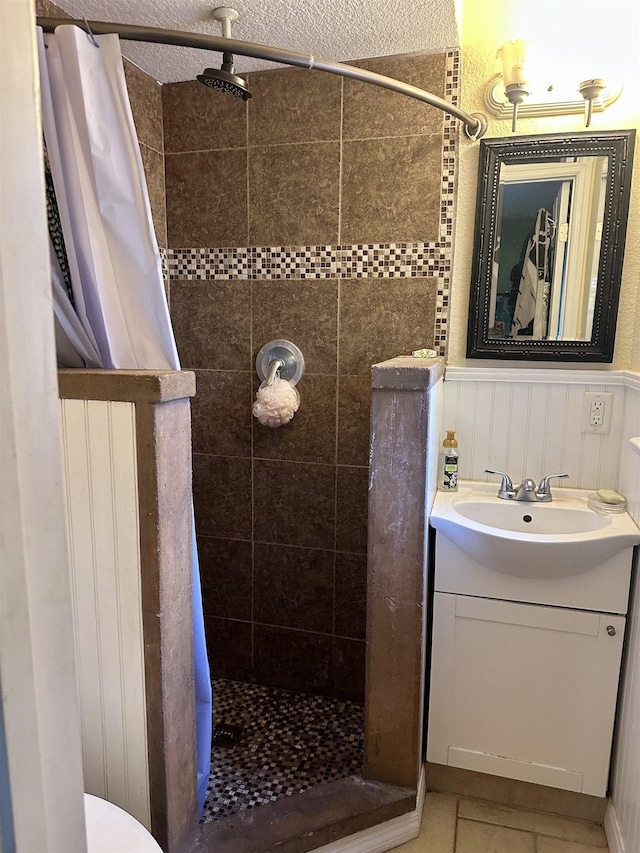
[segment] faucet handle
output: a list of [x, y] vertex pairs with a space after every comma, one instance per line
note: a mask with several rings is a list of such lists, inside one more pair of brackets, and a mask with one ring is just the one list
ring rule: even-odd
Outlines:
[[553, 478], [568, 478], [570, 475], [566, 473], [562, 473], [558, 474], [554, 474], [545, 476], [540, 483], [537, 493], [538, 497], [544, 496], [548, 496], [549, 501], [551, 498], [551, 493], [549, 481]]
[[498, 475], [502, 477], [502, 482], [498, 494], [498, 498], [509, 499], [513, 498], [515, 491], [510, 477], [506, 473], [492, 470], [490, 469], [485, 469], [485, 473]]

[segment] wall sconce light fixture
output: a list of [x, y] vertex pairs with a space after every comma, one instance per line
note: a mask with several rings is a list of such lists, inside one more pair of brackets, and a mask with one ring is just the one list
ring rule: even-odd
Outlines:
[[519, 40], [506, 42], [498, 51], [498, 55], [502, 63], [502, 76], [505, 96], [513, 106], [512, 123], [512, 132], [516, 131], [517, 115], [518, 107], [530, 94], [527, 87], [528, 82], [525, 77], [524, 69], [526, 50], [524, 40]]
[[[504, 43], [497, 53], [502, 65], [502, 73], [494, 76], [485, 87], [485, 106], [490, 113], [502, 119], [512, 116], [512, 132], [516, 132], [517, 116], [539, 117], [585, 113], [585, 127], [590, 126], [593, 113], [602, 111], [618, 99], [622, 91], [622, 86], [607, 88], [603, 79], [595, 78], [583, 81], [575, 91], [567, 91], [548, 83], [533, 87], [525, 72], [526, 44], [522, 39]], [[579, 93], [584, 100], [577, 99], [572, 92]]]
[[604, 80], [600, 78], [596, 78], [581, 82], [578, 90], [585, 100], [585, 126], [589, 128], [591, 121], [594, 100], [600, 97], [605, 88]]

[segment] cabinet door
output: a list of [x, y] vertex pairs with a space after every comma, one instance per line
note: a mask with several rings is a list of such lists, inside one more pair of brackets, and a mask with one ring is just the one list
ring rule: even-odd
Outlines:
[[429, 761], [604, 797], [606, 790], [625, 621], [622, 616], [435, 593], [427, 757]]

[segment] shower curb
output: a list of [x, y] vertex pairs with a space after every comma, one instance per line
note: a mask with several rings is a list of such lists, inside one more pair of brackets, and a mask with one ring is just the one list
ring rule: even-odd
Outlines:
[[[347, 853], [382, 851], [417, 836], [419, 829], [418, 791], [352, 776], [312, 788], [304, 792], [203, 825], [191, 845], [184, 848], [183, 853], [200, 853], [226, 850], [238, 853], [335, 853], [343, 850]], [[379, 826], [388, 844], [384, 846], [372, 846]], [[359, 834], [367, 847], [358, 846]], [[389, 823], [394, 824], [389, 835]]]

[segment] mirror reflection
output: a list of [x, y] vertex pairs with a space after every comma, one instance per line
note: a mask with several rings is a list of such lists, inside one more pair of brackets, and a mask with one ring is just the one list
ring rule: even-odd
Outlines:
[[489, 337], [496, 339], [590, 340], [597, 285], [608, 170], [608, 156], [561, 157], [557, 162], [500, 164], [497, 207], [497, 218], [492, 267]]

